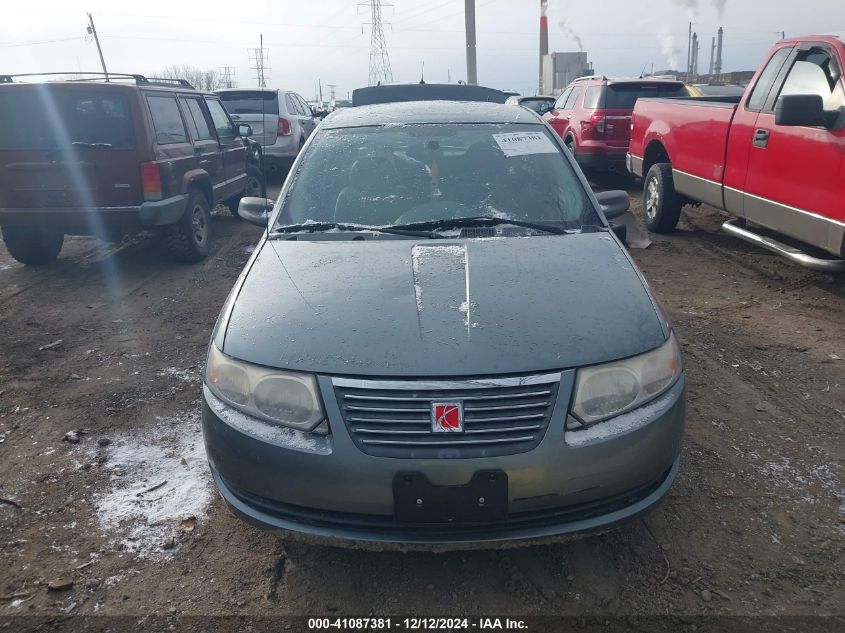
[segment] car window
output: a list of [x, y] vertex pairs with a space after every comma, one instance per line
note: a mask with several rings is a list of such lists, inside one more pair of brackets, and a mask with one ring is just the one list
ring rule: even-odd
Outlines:
[[[306, 152], [283, 203], [280, 224], [299, 223], [310, 220], [346, 222], [369, 225], [381, 225], [482, 215], [539, 222], [551, 222], [568, 229], [600, 223], [575, 172], [557, 144], [543, 126], [519, 124], [456, 124], [430, 125], [408, 124], [399, 127], [387, 126], [322, 130]], [[517, 145], [515, 154], [508, 143]]]
[[218, 94], [219, 97], [227, 111], [232, 114], [266, 114], [279, 115], [279, 107], [277, 93], [273, 91], [264, 91], [256, 90], [248, 91], [232, 91], [222, 92]]
[[567, 99], [563, 109], [567, 110], [575, 108], [578, 99], [583, 92], [583, 87], [575, 87]]
[[603, 86], [591, 86], [586, 89], [586, 91], [582, 107], [585, 109], [598, 109], [601, 99], [603, 91]]
[[779, 96], [790, 95], [819, 95], [823, 100], [825, 109], [834, 111], [845, 104], [845, 98], [840, 70], [835, 59], [823, 49], [813, 49], [799, 53], [783, 84]]
[[572, 88], [569, 88], [560, 95], [555, 103], [554, 108], [560, 110], [564, 109], [564, 105], [572, 91]]
[[761, 73], [746, 103], [746, 108], [750, 110], [757, 111], [762, 110], [772, 86], [785, 61], [792, 49], [790, 48], [781, 48], [775, 52]]
[[301, 115], [302, 113], [297, 101], [291, 93], [287, 93], [286, 96], [286, 101], [287, 105], [288, 113], [294, 115]]
[[305, 116], [312, 116], [311, 108], [303, 98], [299, 95], [295, 95], [299, 103], [301, 110]]
[[167, 96], [151, 96], [147, 97], [156, 136], [156, 141], [159, 145], [186, 142], [187, 135], [183, 120], [175, 97]]
[[226, 112], [220, 102], [214, 99], [206, 99], [206, 101], [213, 123], [219, 138], [234, 137], [234, 131], [233, 126]]
[[187, 113], [186, 118], [189, 122], [192, 137], [196, 140], [210, 140], [215, 138], [210, 129], [207, 121], [203, 112], [199, 98], [186, 98], [181, 101], [185, 105], [185, 109]]
[[101, 148], [122, 149], [132, 149], [135, 145], [135, 135], [129, 106], [124, 95], [72, 90], [57, 90], [42, 86], [27, 86], [23, 88], [0, 90], [0, 149], [51, 149], [68, 147], [72, 144], [95, 144]]
[[632, 110], [638, 98], [661, 97], [686, 97], [690, 95], [682, 83], [650, 84], [632, 83], [609, 84], [605, 91], [603, 107], [609, 109], [623, 109]]
[[551, 104], [548, 99], [534, 99], [528, 98], [520, 101], [519, 104], [536, 112], [541, 113], [545, 112], [550, 108]]

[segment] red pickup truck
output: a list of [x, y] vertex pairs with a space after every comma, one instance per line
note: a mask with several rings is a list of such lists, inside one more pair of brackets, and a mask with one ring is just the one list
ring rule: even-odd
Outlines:
[[810, 36], [778, 41], [741, 97], [709, 97], [690, 99], [638, 99], [631, 121], [631, 140], [626, 160], [629, 172], [644, 179], [643, 200], [647, 226], [656, 233], [673, 230], [685, 203], [704, 203], [723, 209], [735, 217], [722, 225], [729, 232], [816, 270], [845, 271], [845, 80], [845, 34], [830, 36]]

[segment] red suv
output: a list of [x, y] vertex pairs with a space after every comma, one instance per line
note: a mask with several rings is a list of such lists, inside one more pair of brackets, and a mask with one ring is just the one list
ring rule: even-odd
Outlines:
[[568, 86], [556, 101], [552, 110], [542, 116], [558, 133], [584, 170], [623, 167], [630, 139], [630, 122], [635, 102], [641, 97], [690, 97], [684, 83], [680, 81], [645, 79], [615, 80], [602, 76], [590, 76], [577, 79]]

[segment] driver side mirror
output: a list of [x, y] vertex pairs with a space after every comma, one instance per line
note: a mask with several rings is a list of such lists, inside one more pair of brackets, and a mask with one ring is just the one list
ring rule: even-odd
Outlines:
[[253, 135], [253, 131], [250, 125], [241, 123], [236, 125], [237, 135], [243, 137], [249, 137]]
[[607, 220], [615, 219], [628, 211], [630, 207], [630, 200], [627, 192], [623, 190], [612, 190], [594, 194], [601, 207], [602, 211]]
[[275, 200], [256, 197], [242, 197], [238, 207], [238, 215], [244, 220], [250, 223], [263, 227], [267, 226], [270, 214], [275, 203]]
[[822, 96], [813, 94], [800, 95], [785, 95], [778, 99], [775, 110], [775, 125], [792, 126], [804, 126], [813, 127], [820, 126], [828, 128], [832, 126], [833, 119], [837, 113], [825, 112]]

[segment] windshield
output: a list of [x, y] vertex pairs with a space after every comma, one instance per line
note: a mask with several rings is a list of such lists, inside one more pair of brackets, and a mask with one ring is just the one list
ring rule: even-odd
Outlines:
[[132, 149], [135, 143], [134, 132], [128, 104], [125, 97], [112, 91], [85, 91], [48, 88], [44, 86], [12, 87], [0, 90], [0, 150], [49, 150], [68, 147], [72, 145], [120, 149]]
[[690, 95], [683, 84], [666, 82], [665, 84], [646, 84], [630, 83], [612, 84], [607, 87], [604, 97], [604, 108], [611, 109], [633, 109], [637, 99], [649, 97], [686, 97]]
[[433, 125], [406, 125], [335, 129], [321, 131], [308, 150], [289, 190], [276, 226], [313, 222], [338, 222], [371, 226], [383, 226], [481, 216], [537, 223], [550, 223], [565, 229], [578, 229], [582, 226], [601, 224], [580, 181], [556, 143], [542, 126], [506, 124], [455, 124]]
[[279, 110], [277, 96], [276, 92], [260, 91], [239, 91], [235, 92], [222, 92], [218, 94], [230, 114], [263, 114], [279, 115]]

